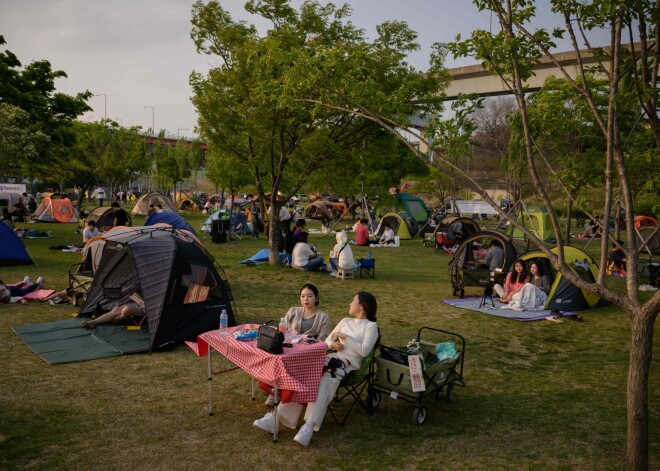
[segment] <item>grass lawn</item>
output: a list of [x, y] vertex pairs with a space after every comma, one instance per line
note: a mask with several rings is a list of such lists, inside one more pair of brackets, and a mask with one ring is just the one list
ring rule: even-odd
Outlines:
[[[327, 275], [269, 266], [247, 267], [236, 263], [268, 245], [265, 240], [246, 239], [215, 245], [203, 234], [201, 240], [226, 271], [236, 302], [240, 322], [261, 322], [282, 317], [290, 306], [298, 304], [298, 288], [307, 281], [319, 286], [322, 309], [328, 311], [334, 324], [347, 315], [348, 306], [356, 290], [372, 291], [379, 303], [378, 319], [384, 345], [401, 345], [413, 338], [422, 325], [458, 332], [466, 338], [465, 387], [456, 389], [453, 404], [426, 398], [429, 414], [425, 426], [418, 427], [411, 424], [412, 405], [385, 397], [374, 416], [357, 408], [342, 429], [329, 416], [306, 450], [292, 441], [295, 432], [284, 428], [277, 443], [251, 423], [267, 411], [262, 394], [250, 401], [250, 378], [241, 371], [217, 377], [214, 382], [215, 416], [207, 415], [206, 362], [183, 345], [171, 352], [135, 355], [56, 366], [45, 364], [11, 330], [11, 326], [67, 318], [75, 311], [71, 305], [52, 306], [37, 303], [0, 306], [0, 446], [0, 469], [41, 470], [68, 469], [268, 469], [405, 470], [428, 469], [472, 470], [523, 469], [528, 470], [621, 469], [625, 462], [626, 418], [626, 382], [630, 337], [629, 320], [620, 309], [610, 306], [580, 313], [585, 322], [518, 322], [449, 307], [440, 300], [452, 297], [447, 265], [451, 257], [423, 247], [420, 240], [403, 241], [401, 248], [353, 248], [356, 259], [370, 250], [376, 259], [376, 279], [338, 280]], [[52, 231], [53, 239], [24, 241], [39, 265], [32, 267], [3, 267], [0, 278], [10, 283], [29, 273], [34, 278], [43, 275], [48, 289], [66, 287], [68, 266], [79, 261], [80, 255], [47, 248], [81, 240], [73, 225], [37, 224], [28, 227]], [[650, 469], [660, 469], [660, 372], [655, 358], [649, 375], [650, 445]], [[334, 237], [311, 235], [311, 243], [326, 255], [334, 244]], [[198, 228], [205, 215], [185, 215], [193, 226]], [[468, 288], [466, 295], [481, 295], [477, 288]], [[656, 354], [660, 342], [656, 334], [654, 342]]]

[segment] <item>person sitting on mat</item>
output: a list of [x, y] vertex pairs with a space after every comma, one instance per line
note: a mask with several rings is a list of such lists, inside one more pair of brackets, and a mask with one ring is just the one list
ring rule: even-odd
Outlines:
[[[358, 292], [354, 297], [349, 307], [349, 318], [343, 318], [333, 330], [326, 340], [328, 347], [335, 351], [326, 355], [324, 372], [320, 380], [316, 401], [308, 404], [305, 416], [306, 421], [294, 438], [296, 442], [304, 446], [309, 445], [313, 432], [319, 430], [325, 416], [327, 408], [339, 386], [342, 379], [351, 371], [359, 369], [363, 360], [374, 348], [378, 344], [380, 335], [376, 321], [377, 303], [374, 296], [366, 292]], [[280, 423], [295, 430], [304, 404], [288, 402], [278, 406], [278, 418]], [[255, 420], [253, 425], [270, 433], [274, 433], [275, 425], [275, 418], [273, 413], [267, 413], [263, 418]]]
[[308, 232], [302, 232], [300, 236], [300, 241], [294, 245], [292, 256], [292, 265], [301, 269], [308, 271], [326, 270], [325, 262], [321, 256], [313, 249], [308, 244]]
[[384, 229], [382, 234], [378, 242], [378, 244], [382, 246], [385, 245], [391, 245], [395, 243], [395, 234], [389, 223], [385, 222], [384, 225]]
[[24, 280], [14, 285], [7, 285], [0, 280], [0, 302], [9, 302], [12, 297], [22, 297], [41, 288], [44, 279], [40, 276], [35, 283], [32, 283], [28, 275], [24, 279]]
[[81, 326], [88, 329], [94, 329], [97, 325], [105, 323], [116, 323], [130, 319], [135, 316], [142, 316], [146, 315], [146, 311], [144, 302], [140, 296], [136, 293], [130, 296], [130, 301], [123, 305], [120, 305], [94, 319], [82, 321]]
[[529, 268], [531, 276], [529, 282], [525, 283], [521, 290], [513, 295], [510, 302], [503, 309], [507, 308], [517, 311], [530, 311], [543, 310], [551, 287], [549, 279], [543, 272], [541, 265], [535, 261], [531, 263]]
[[499, 268], [500, 269], [503, 267], [505, 255], [500, 241], [496, 240], [493, 240], [490, 245], [486, 254], [484, 258], [483, 263], [489, 265], [489, 269], [493, 271]]
[[523, 261], [517, 260], [514, 264], [514, 270], [507, 275], [504, 287], [499, 284], [495, 284], [493, 288], [500, 298], [501, 302], [506, 303], [510, 302], [514, 294], [518, 293], [529, 280], [526, 267]]

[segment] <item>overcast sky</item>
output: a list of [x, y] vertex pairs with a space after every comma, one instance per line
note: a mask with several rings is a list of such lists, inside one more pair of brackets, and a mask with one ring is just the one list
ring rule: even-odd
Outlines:
[[[124, 126], [139, 125], [145, 129], [152, 128], [152, 110], [156, 130], [165, 129], [172, 135], [191, 136], [196, 124], [196, 113], [190, 101], [191, 92], [187, 81], [191, 71], [206, 72], [212, 65], [208, 56], [197, 55], [190, 37], [190, 23], [192, 0], [0, 0], [0, 32], [8, 43], [4, 46], [15, 54], [24, 65], [36, 60], [48, 59], [55, 70], [64, 70], [69, 77], [57, 81], [58, 90], [72, 95], [85, 90], [106, 95], [93, 97], [88, 103], [94, 110], [80, 119], [96, 121], [103, 118], [107, 103], [107, 117], [114, 119]], [[408, 58], [411, 64], [421, 70], [426, 70], [432, 43], [452, 41], [458, 33], [465, 36], [475, 29], [490, 29], [490, 15], [479, 13], [469, 0], [351, 0], [353, 23], [365, 29], [370, 38], [375, 35], [375, 26], [387, 20], [404, 20], [418, 33], [421, 50]], [[234, 19], [243, 19], [262, 28], [265, 24], [260, 24], [243, 10], [244, 0], [219, 0], [224, 8], [230, 11]], [[450, 59], [447, 65], [451, 67], [473, 63], [464, 59], [460, 62]], [[301, 0], [293, 0], [293, 5], [300, 5]]]

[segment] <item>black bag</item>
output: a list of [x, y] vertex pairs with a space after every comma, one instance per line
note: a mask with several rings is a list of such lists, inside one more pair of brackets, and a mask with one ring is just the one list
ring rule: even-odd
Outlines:
[[272, 354], [282, 354], [283, 352], [284, 334], [274, 327], [268, 325], [269, 320], [266, 324], [259, 326], [258, 332], [257, 347]]

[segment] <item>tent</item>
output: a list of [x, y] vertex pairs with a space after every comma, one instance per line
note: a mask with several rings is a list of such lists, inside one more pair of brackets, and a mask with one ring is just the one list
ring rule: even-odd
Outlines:
[[634, 224], [635, 228], [648, 227], [656, 227], [659, 225], [657, 220], [653, 217], [649, 216], [635, 216], [634, 219]]
[[393, 195], [396, 200], [396, 202], [385, 207], [379, 208], [378, 213], [406, 213], [412, 216], [418, 223], [423, 224], [428, 221], [432, 214], [432, 212], [421, 198], [410, 194], [402, 193], [397, 193]]
[[410, 214], [404, 213], [388, 213], [383, 216], [376, 231], [376, 235], [380, 237], [384, 230], [384, 224], [388, 223], [393, 230], [395, 234], [399, 239], [404, 240], [410, 239], [416, 235], [419, 229], [418, 222]]
[[47, 197], [42, 200], [40, 205], [32, 215], [32, 219], [42, 222], [76, 223], [80, 222], [77, 209], [68, 198], [60, 199], [54, 199]]
[[150, 214], [145, 221], [145, 226], [152, 226], [160, 224], [166, 224], [176, 228], [185, 230], [196, 236], [195, 230], [187, 222], [183, 217], [176, 213], [167, 211], [163, 211]]
[[308, 205], [305, 211], [305, 219], [323, 219], [332, 220], [332, 215], [333, 207], [332, 203], [325, 201], [314, 201]]
[[452, 283], [453, 293], [463, 298], [465, 286], [476, 286], [483, 287], [488, 284], [490, 273], [489, 266], [483, 263], [488, 247], [494, 240], [498, 240], [504, 252], [504, 261], [501, 273], [507, 273], [518, 256], [517, 250], [510, 237], [500, 232], [491, 230], [484, 230], [466, 237], [455, 252], [453, 258], [449, 263], [449, 270]]
[[[547, 241], [555, 241], [555, 235], [550, 216], [546, 208], [541, 206], [537, 207], [530, 207], [523, 208], [517, 222], [525, 227], [542, 240]], [[513, 239], [520, 239], [524, 238], [524, 234], [519, 229], [514, 229], [513, 234]]]
[[9, 210], [7, 211], [12, 211], [14, 205], [18, 203], [22, 195], [19, 193], [0, 193], [0, 210], [5, 208]]
[[90, 317], [127, 302], [133, 293], [139, 292], [145, 303], [150, 351], [169, 349], [186, 340], [195, 340], [197, 335], [210, 330], [217, 329], [220, 312], [225, 309], [229, 317], [229, 325], [237, 325], [236, 312], [230, 287], [223, 270], [208, 254], [196, 238], [179, 229], [165, 226], [122, 228], [110, 230], [102, 247], [102, 255], [86, 300], [78, 317]]
[[33, 265], [35, 263], [21, 240], [12, 229], [3, 223], [0, 223], [0, 266], [21, 265]]
[[[212, 223], [214, 220], [225, 219], [229, 219], [229, 210], [224, 208], [220, 208], [209, 215], [201, 226], [200, 231], [204, 233], [210, 233], [212, 229]], [[231, 218], [231, 227], [236, 228], [240, 224], [242, 224], [244, 229], [247, 229], [248, 214], [243, 212], [232, 211]]]
[[142, 195], [136, 204], [132, 211], [132, 215], [146, 216], [148, 213], [150, 205], [157, 207], [161, 205], [163, 210], [176, 212], [176, 207], [173, 201], [167, 196], [155, 191], [151, 191]]
[[204, 204], [200, 198], [194, 197], [190, 197], [186, 195], [182, 195], [182, 198], [178, 206], [178, 210], [195, 211], [200, 211]]
[[[112, 207], [97, 207], [90, 212], [86, 219], [86, 222], [95, 221], [97, 228], [101, 231], [105, 231], [113, 227], [114, 223], [115, 214]], [[125, 213], [128, 221], [128, 226], [132, 226], [132, 220], [129, 214], [124, 209], [120, 208], [117, 210]]]
[[[453, 217], [445, 217], [440, 224], [438, 224], [435, 230], [435, 242], [436, 250], [441, 246], [446, 246], [456, 244], [458, 244], [462, 239], [480, 231], [480, 226], [473, 219], [466, 217]], [[454, 227], [456, 223], [460, 223], [462, 226], [463, 237], [459, 240], [454, 233]]]
[[[571, 283], [555, 270], [547, 256], [542, 251], [532, 251], [524, 254], [519, 258], [529, 266], [533, 260], [541, 265], [543, 271], [551, 281], [551, 289], [544, 309], [558, 309], [564, 311], [576, 311], [598, 306], [600, 299], [596, 294], [581, 289]], [[564, 246], [564, 257], [572, 272], [585, 281], [595, 284], [598, 274], [598, 267], [592, 258], [582, 250], [571, 246]], [[558, 254], [558, 250], [556, 246], [551, 252]]]

